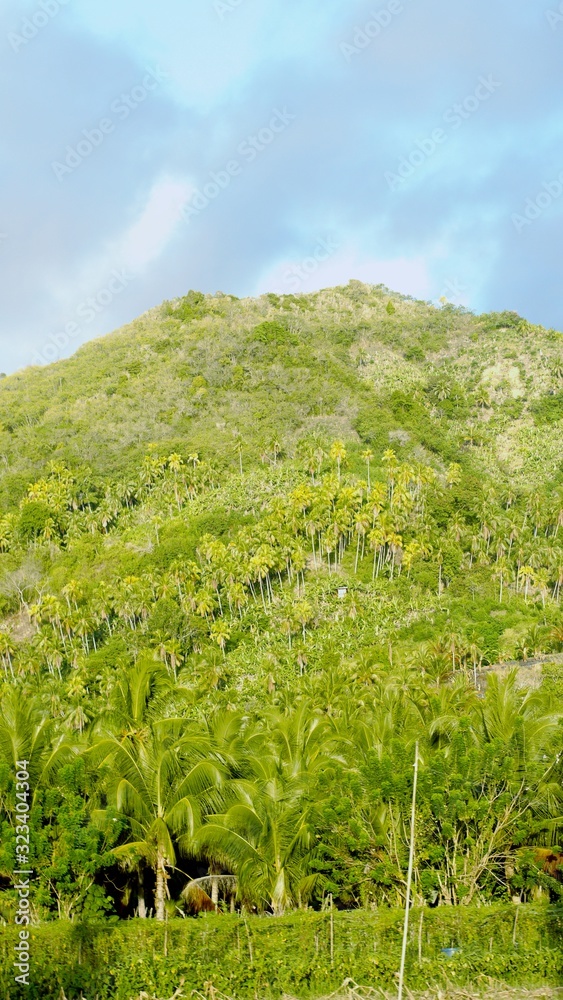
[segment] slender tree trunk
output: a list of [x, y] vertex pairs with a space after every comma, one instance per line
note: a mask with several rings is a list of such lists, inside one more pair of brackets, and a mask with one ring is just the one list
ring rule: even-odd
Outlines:
[[209, 862], [209, 873], [212, 877], [211, 882], [211, 899], [216, 911], [218, 910], [219, 894], [219, 880], [213, 876], [220, 874], [220, 868], [213, 862]]
[[144, 880], [144, 869], [141, 864], [138, 868], [138, 912], [139, 918], [145, 919], [147, 915]]
[[155, 905], [156, 919], [160, 921], [165, 921], [165, 885], [166, 875], [164, 859], [161, 855], [158, 855], [155, 870], [156, 879], [155, 898]]

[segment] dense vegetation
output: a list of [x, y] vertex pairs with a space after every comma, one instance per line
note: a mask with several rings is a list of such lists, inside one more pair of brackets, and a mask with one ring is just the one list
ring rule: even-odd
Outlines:
[[[357, 1000], [375, 995], [395, 996], [402, 930], [402, 912], [395, 910], [332, 912], [328, 908], [321, 912], [295, 912], [273, 921], [250, 916], [209, 914], [202, 920], [178, 920], [159, 925], [156, 921], [84, 924], [52, 923], [32, 929], [32, 950], [41, 957], [34, 970], [33, 981], [22, 993], [11, 981], [10, 971], [13, 928], [0, 936], [0, 982], [5, 983], [4, 1000], [53, 1000], [97, 997], [101, 1000], [144, 1000], [198, 997], [239, 997], [245, 1000], [260, 998], [339, 996]], [[420, 997], [497, 997], [501, 1000], [532, 998], [528, 991], [507, 994], [494, 988], [499, 983], [558, 986], [563, 972], [563, 957], [560, 946], [563, 918], [560, 906], [530, 906], [517, 908], [509, 905], [480, 908], [439, 908], [413, 911], [407, 965], [410, 996]], [[561, 991], [556, 989], [538, 995], [559, 997]]]
[[[123, 331], [83, 347], [70, 360], [13, 375], [0, 383], [0, 661], [0, 917], [9, 924], [15, 913], [15, 761], [28, 760], [31, 784], [32, 914], [34, 921], [155, 915], [159, 920], [211, 907], [281, 915], [296, 907], [400, 905], [404, 900], [414, 745], [421, 754], [414, 892], [420, 906], [557, 897], [562, 801], [561, 681], [563, 556], [563, 337], [508, 314], [477, 317], [447, 305], [440, 309], [352, 281], [349, 286], [312, 295], [242, 301], [194, 294], [153, 311]], [[503, 673], [486, 667], [548, 654], [541, 679], [522, 685], [524, 671]]]

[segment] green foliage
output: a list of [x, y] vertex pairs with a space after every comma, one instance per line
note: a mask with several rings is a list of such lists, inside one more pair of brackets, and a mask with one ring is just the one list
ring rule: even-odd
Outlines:
[[[273, 997], [288, 995], [304, 998], [335, 993], [349, 977], [363, 986], [392, 990], [396, 985], [402, 927], [402, 912], [334, 914], [332, 962], [330, 912], [297, 913], [274, 922], [253, 917], [240, 918], [224, 914], [193, 921], [171, 920], [165, 929], [140, 920], [112, 928], [95, 923], [33, 928], [30, 943], [35, 959], [30, 987], [20, 991], [13, 981], [12, 954], [15, 933], [13, 929], [3, 931], [0, 938], [0, 978], [6, 1000], [56, 1000], [63, 990], [69, 1000], [96, 994], [100, 1000], [128, 1000], [144, 991], [154, 996], [171, 997], [182, 981], [185, 994], [211, 987], [224, 995], [250, 1000], [256, 996]], [[507, 907], [413, 911], [407, 958], [407, 983], [411, 992], [470, 986], [481, 979], [529, 987], [558, 984], [563, 970], [560, 945], [562, 924], [561, 907], [516, 908]], [[454, 947], [460, 950], [450, 958], [441, 950]]]
[[174, 304], [168, 303], [164, 303], [164, 314], [174, 318], [184, 323], [188, 323], [195, 319], [199, 319], [206, 315], [208, 308], [205, 296], [200, 292], [191, 290], [187, 295]]
[[285, 345], [298, 343], [297, 338], [289, 332], [287, 328], [278, 322], [274, 322], [266, 321], [255, 327], [253, 331], [253, 340], [266, 345], [271, 345], [277, 348], [281, 348]]
[[47, 524], [53, 520], [54, 511], [45, 503], [38, 501], [26, 502], [22, 507], [19, 522], [19, 530], [21, 537], [24, 542], [29, 542], [36, 538], [44, 531]]
[[165, 597], [158, 600], [153, 606], [147, 622], [147, 633], [153, 637], [159, 634], [163, 634], [169, 637], [176, 638], [180, 635], [183, 626], [184, 620], [182, 613], [178, 605], [174, 600]]
[[[116, 862], [110, 850], [111, 843], [90, 821], [91, 808], [88, 800], [84, 761], [80, 760], [61, 767], [58, 773], [58, 788], [46, 790], [37, 796], [32, 834], [35, 856], [33, 860], [35, 871], [34, 897], [37, 905], [43, 908], [47, 919], [55, 915], [64, 919], [96, 919], [113, 910], [113, 903], [102, 885], [95, 881]], [[116, 830], [109, 829], [110, 837], [116, 837]]]
[[422, 347], [418, 345], [413, 345], [407, 349], [405, 353], [405, 359], [409, 361], [420, 362], [425, 362], [425, 353]]
[[[446, 306], [440, 310], [355, 282], [310, 296], [264, 296], [254, 301], [192, 293], [53, 367], [12, 376], [0, 384], [0, 437], [7, 468], [0, 478], [0, 876], [0, 914], [13, 917], [14, 755], [31, 759], [35, 922], [128, 918], [152, 908], [160, 920], [200, 904], [275, 915], [321, 933], [329, 894], [338, 911], [404, 905], [414, 744], [420, 745], [420, 777], [413, 893], [426, 912], [439, 903], [469, 926], [468, 905], [560, 898], [561, 686], [563, 551], [560, 443], [555, 422], [538, 423], [545, 400], [559, 400], [558, 341], [513, 316], [479, 317]], [[313, 957], [306, 948], [285, 980], [266, 949], [257, 966], [216, 983], [227, 991], [328, 991], [347, 974], [376, 972], [388, 986], [396, 969], [395, 941], [372, 967], [351, 937], [357, 963], [352, 973], [343, 952], [330, 970], [320, 944]], [[156, 974], [151, 945], [130, 967], [108, 953], [96, 991], [153, 989]], [[499, 975], [520, 970], [516, 953], [474, 959], [466, 935], [460, 977], [498, 964]], [[52, 979], [68, 992], [93, 989], [86, 959], [72, 963], [72, 981]], [[202, 987], [203, 959], [186, 952], [191, 988]], [[225, 916], [224, 927], [238, 928], [248, 945], [245, 919]], [[173, 993], [181, 965], [163, 963]], [[554, 657], [543, 682], [532, 660]], [[439, 980], [444, 959], [428, 954], [432, 976]], [[138, 933], [155, 942], [161, 930], [145, 922]], [[522, 665], [515, 674], [502, 665], [511, 658]], [[257, 940], [268, 921], [252, 921]]]
[[563, 392], [543, 397], [530, 408], [539, 427], [548, 424], [553, 424], [563, 419]]

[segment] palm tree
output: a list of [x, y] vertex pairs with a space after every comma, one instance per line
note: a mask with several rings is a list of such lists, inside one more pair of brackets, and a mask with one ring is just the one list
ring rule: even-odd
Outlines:
[[460, 664], [465, 641], [463, 636], [455, 628], [451, 628], [444, 633], [442, 637], [442, 641], [445, 648], [449, 650], [451, 657], [452, 674], [456, 671], [456, 667]]
[[82, 589], [79, 583], [76, 580], [72, 579], [62, 589], [63, 596], [65, 596], [69, 610], [71, 607], [71, 599], [73, 603], [75, 610], [78, 610], [78, 601], [83, 597]]
[[173, 453], [167, 458], [168, 467], [172, 472], [174, 476], [174, 491], [176, 503], [179, 512], [181, 509], [181, 505], [178, 488], [178, 476], [183, 467], [183, 459], [179, 454]]
[[510, 565], [507, 559], [503, 555], [497, 559], [497, 560], [492, 570], [492, 577], [499, 580], [499, 604], [502, 604], [503, 592], [504, 584], [510, 572]]
[[365, 539], [367, 531], [370, 525], [370, 519], [366, 510], [362, 509], [356, 514], [355, 519], [354, 529], [357, 536], [357, 541], [354, 568], [354, 572], [357, 573], [359, 559], [360, 557], [360, 541], [362, 548], [362, 559], [365, 548]]
[[379, 571], [382, 560], [382, 555], [385, 545], [385, 533], [379, 526], [371, 530], [368, 536], [369, 547], [373, 550], [374, 555], [373, 560], [372, 579], [379, 575]]
[[506, 747], [506, 752], [515, 756], [519, 767], [524, 768], [527, 762], [536, 759], [545, 748], [549, 746], [551, 738], [558, 730], [562, 713], [554, 708], [542, 690], [523, 689], [518, 686], [518, 672], [514, 669], [505, 680], [494, 674], [489, 677], [484, 701], [480, 712], [482, 738], [487, 742], [501, 741]]
[[13, 640], [11, 636], [8, 632], [0, 632], [0, 654], [6, 675], [9, 669], [13, 680], [14, 679], [13, 658], [16, 652], [16, 648]]
[[231, 785], [235, 801], [224, 813], [209, 816], [196, 835], [195, 845], [198, 850], [211, 853], [222, 865], [236, 872], [239, 894], [246, 900], [260, 906], [269, 905], [274, 915], [282, 915], [289, 906], [307, 900], [319, 878], [313, 867], [319, 844], [315, 835], [314, 808], [307, 795], [312, 775], [333, 764], [336, 758], [334, 751], [335, 739], [326, 720], [313, 710], [310, 702], [304, 702], [287, 719], [275, 715], [265, 718], [266, 732], [259, 730], [246, 735], [245, 750], [240, 759], [244, 777]]
[[336, 463], [337, 469], [338, 480], [340, 483], [341, 473], [341, 465], [346, 459], [346, 449], [343, 441], [337, 439], [332, 445], [330, 449], [330, 459]]
[[229, 625], [223, 619], [217, 621], [211, 626], [210, 633], [213, 640], [221, 649], [224, 658], [225, 656], [225, 650], [226, 644], [230, 638], [231, 632]]
[[218, 791], [224, 779], [224, 768], [213, 756], [208, 741], [200, 734], [186, 734], [186, 723], [179, 719], [148, 720], [141, 740], [130, 734], [123, 737], [110, 732], [100, 735], [90, 750], [93, 762], [106, 771], [106, 790], [108, 806], [95, 812], [95, 819], [102, 827], [106, 826], [115, 811], [128, 821], [130, 836], [127, 842], [113, 849], [116, 858], [136, 863], [143, 862], [151, 867], [155, 876], [155, 912], [157, 920], [164, 921], [167, 890], [168, 870], [176, 867], [179, 837], [186, 849], [200, 825], [203, 811], [218, 803]]
[[160, 642], [160, 655], [165, 663], [170, 662], [170, 667], [173, 678], [177, 680], [177, 671], [178, 665], [182, 663], [184, 658], [180, 640], [166, 636]]
[[61, 766], [71, 760], [75, 750], [58, 728], [47, 707], [40, 704], [38, 699], [27, 697], [22, 699], [21, 692], [13, 689], [5, 693], [0, 708], [0, 761], [9, 769], [9, 773], [15, 773], [17, 761], [26, 760], [31, 793], [30, 805], [38, 792], [52, 784], [56, 779]]
[[527, 602], [530, 583], [534, 581], [535, 573], [534, 569], [528, 565], [524, 566], [520, 566], [519, 569], [517, 579], [517, 584], [522, 579], [525, 581], [524, 592], [525, 601]]
[[367, 477], [368, 491], [371, 487], [370, 464], [374, 456], [373, 451], [368, 447], [363, 450], [361, 454], [362, 459], [366, 462], [367, 468]]
[[313, 889], [316, 878], [307, 872], [317, 846], [311, 806], [303, 807], [300, 801], [302, 792], [298, 782], [280, 778], [274, 765], [265, 761], [255, 782], [240, 782], [238, 788], [239, 801], [224, 814], [214, 815], [200, 830], [196, 843], [201, 850], [210, 851], [227, 866], [236, 870], [240, 894], [261, 906], [269, 904], [274, 915], [283, 915], [287, 908], [301, 899], [306, 899]]

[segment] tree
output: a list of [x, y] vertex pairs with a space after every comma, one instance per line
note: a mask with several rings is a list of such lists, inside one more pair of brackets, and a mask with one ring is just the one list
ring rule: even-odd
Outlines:
[[367, 477], [368, 491], [371, 487], [370, 464], [374, 456], [372, 450], [369, 448], [367, 448], [362, 451], [361, 455], [362, 459], [366, 462], [367, 468]]
[[214, 623], [211, 627], [210, 633], [212, 638], [219, 646], [224, 658], [225, 656], [225, 650], [226, 644], [230, 637], [231, 631], [228, 625], [223, 619]]
[[0, 654], [5, 672], [8, 673], [8, 668], [13, 679], [14, 677], [13, 662], [13, 658], [16, 652], [16, 648], [11, 635], [7, 632], [0, 632]]
[[190, 844], [201, 822], [202, 810], [217, 803], [217, 793], [224, 779], [224, 770], [218, 760], [213, 758], [210, 747], [202, 737], [186, 734], [183, 720], [166, 718], [147, 722], [141, 741], [134, 736], [119, 737], [110, 732], [97, 738], [91, 750], [92, 760], [106, 771], [107, 807], [96, 812], [95, 818], [102, 827], [107, 826], [112, 814], [122, 815], [128, 822], [130, 833], [127, 841], [112, 850], [116, 858], [145, 862], [153, 869], [155, 877], [155, 911], [157, 920], [165, 920], [168, 869], [176, 867], [179, 837], [186, 848]]
[[260, 907], [269, 906], [275, 916], [281, 915], [291, 906], [307, 900], [319, 879], [315, 864], [318, 848], [315, 832], [315, 806], [308, 794], [311, 776], [331, 765], [334, 739], [325, 721], [305, 703], [288, 719], [273, 717], [267, 720], [268, 731], [258, 731], [247, 736], [244, 754], [241, 760], [244, 777], [234, 782], [231, 789], [236, 799], [225, 812], [209, 816], [196, 835], [196, 848], [212, 854], [226, 867], [230, 867], [237, 875], [239, 896]]
[[74, 747], [36, 698], [22, 698], [19, 691], [13, 689], [3, 693], [0, 711], [0, 760], [9, 770], [11, 774], [15, 774], [17, 761], [26, 760], [31, 794], [30, 803], [36, 794], [56, 780], [59, 767], [71, 761], [75, 753]]
[[340, 440], [336, 440], [332, 445], [330, 449], [330, 457], [332, 461], [336, 463], [337, 469], [338, 480], [340, 483], [341, 473], [341, 465], [345, 462], [347, 453], [344, 443]]

